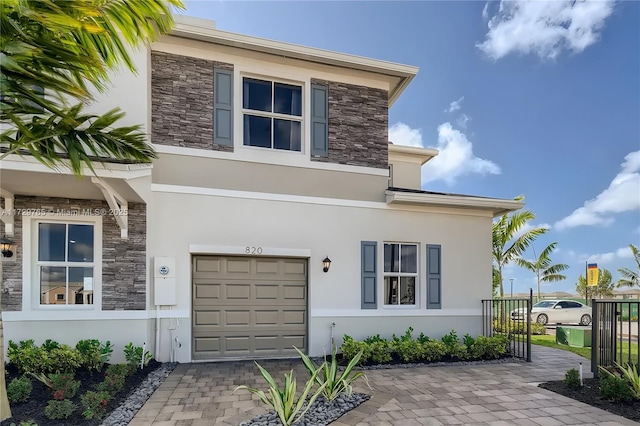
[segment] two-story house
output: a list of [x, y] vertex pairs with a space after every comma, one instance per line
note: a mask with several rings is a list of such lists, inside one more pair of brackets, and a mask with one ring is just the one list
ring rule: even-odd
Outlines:
[[491, 226], [493, 217], [522, 207], [516, 201], [422, 191], [421, 166], [439, 153], [435, 150], [401, 146], [388, 143], [388, 111], [419, 71], [414, 67], [220, 31], [209, 21], [178, 17], [176, 29], [146, 50], [134, 53], [138, 74], [114, 74], [113, 88], [92, 107], [101, 112], [118, 105], [127, 112], [127, 122], [143, 124], [160, 156], [151, 166], [112, 162], [96, 166], [96, 174], [79, 179], [64, 171], [49, 170], [32, 159], [12, 156], [1, 162], [2, 227], [13, 256], [3, 256], [2, 300], [6, 339], [52, 339], [71, 344], [86, 337], [113, 341], [118, 349], [130, 341], [147, 347], [161, 360], [193, 361], [224, 358], [292, 355], [294, 345], [313, 355], [322, 355], [346, 333], [357, 338], [403, 332], [409, 326], [437, 338], [451, 330], [474, 335], [481, 333], [481, 299], [491, 298]]

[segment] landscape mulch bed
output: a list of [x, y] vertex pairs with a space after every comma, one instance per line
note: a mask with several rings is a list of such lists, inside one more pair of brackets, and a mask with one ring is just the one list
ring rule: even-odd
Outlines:
[[[75, 379], [81, 381], [81, 386], [77, 394], [72, 400], [76, 405], [76, 410], [71, 418], [57, 421], [48, 419], [44, 414], [44, 410], [47, 404], [52, 398], [52, 391], [38, 380], [32, 379], [33, 390], [29, 399], [25, 402], [11, 405], [12, 418], [0, 422], [0, 426], [10, 426], [13, 422], [17, 425], [22, 421], [29, 421], [34, 422], [41, 426], [45, 425], [56, 426], [76, 425], [91, 426], [101, 424], [102, 419], [87, 420], [82, 417], [82, 410], [80, 402], [80, 396], [89, 390], [96, 390], [97, 385], [104, 380], [105, 367], [101, 372], [91, 371], [83, 368], [76, 370]], [[107, 415], [116, 408], [133, 392], [148, 375], [163, 364], [152, 359], [145, 368], [136, 370], [136, 373], [127, 377], [124, 388], [109, 403], [107, 407]], [[21, 376], [16, 368], [9, 363], [6, 369], [8, 373], [7, 384], [14, 378]]]
[[606, 400], [601, 397], [599, 390], [599, 379], [584, 379], [582, 388], [573, 388], [569, 387], [562, 381], [558, 381], [546, 382], [539, 385], [540, 387], [598, 408], [634, 421], [640, 422], [640, 400], [635, 400], [629, 403], [618, 403]]

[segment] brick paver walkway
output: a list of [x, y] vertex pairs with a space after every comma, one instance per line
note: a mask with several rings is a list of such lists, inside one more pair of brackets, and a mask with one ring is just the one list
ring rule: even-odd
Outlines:
[[[371, 399], [342, 417], [331, 425], [441, 425], [452, 424], [475, 425], [516, 425], [520, 426], [537, 425], [549, 426], [569, 424], [590, 425], [633, 425], [637, 423], [543, 389], [536, 387], [538, 382], [562, 379], [569, 368], [577, 368], [580, 361], [584, 362], [584, 372], [589, 370], [588, 361], [570, 352], [538, 346], [533, 346], [533, 363], [514, 363], [471, 365], [452, 365], [436, 367], [402, 368], [368, 371], [367, 376], [373, 389], [360, 386], [355, 390], [372, 395]], [[262, 387], [264, 383], [252, 361], [179, 365], [131, 421], [130, 426], [164, 425], [171, 426], [236, 425], [266, 411], [256, 396], [244, 391], [231, 393], [240, 384]], [[304, 381], [308, 375], [298, 360], [269, 360], [261, 363], [273, 374], [277, 371], [278, 377], [293, 368]]]

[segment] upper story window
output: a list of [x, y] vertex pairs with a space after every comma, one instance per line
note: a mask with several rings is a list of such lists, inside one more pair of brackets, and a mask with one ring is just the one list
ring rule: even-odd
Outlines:
[[94, 280], [96, 263], [94, 256], [94, 224], [51, 222], [38, 222], [37, 227], [37, 259], [36, 263], [39, 300], [40, 305], [93, 305]]
[[294, 151], [300, 152], [302, 144], [302, 86], [244, 77], [242, 93], [243, 137], [243, 145], [248, 146]]
[[384, 305], [416, 305], [416, 283], [418, 279], [418, 244], [384, 243]]

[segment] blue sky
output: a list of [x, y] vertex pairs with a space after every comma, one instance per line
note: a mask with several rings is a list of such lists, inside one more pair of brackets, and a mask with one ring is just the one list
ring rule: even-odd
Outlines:
[[[441, 155], [423, 167], [423, 189], [507, 198], [521, 194], [526, 197], [526, 207], [538, 215], [533, 225], [550, 227], [549, 232], [533, 244], [538, 253], [552, 241], [557, 241], [559, 250], [552, 256], [555, 262], [569, 264], [566, 281], [542, 287], [544, 291], [574, 291], [577, 276], [584, 273], [586, 259], [609, 269], [617, 281], [617, 268], [634, 266], [628, 244], [640, 245], [640, 2], [622, 1], [546, 1], [443, 2], [278, 2], [188, 1], [186, 14], [215, 20], [218, 29], [418, 66], [421, 71], [390, 111], [390, 139], [395, 143], [439, 148]], [[514, 292], [523, 292], [536, 285], [532, 274], [517, 267], [508, 267], [505, 273], [505, 290], [509, 292], [509, 278], [515, 278]]]

